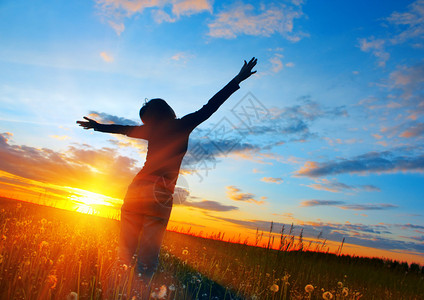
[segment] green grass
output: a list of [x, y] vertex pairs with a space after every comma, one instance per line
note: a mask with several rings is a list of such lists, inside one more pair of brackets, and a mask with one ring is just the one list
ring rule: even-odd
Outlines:
[[[362, 258], [306, 251], [281, 251], [222, 241], [222, 235], [217, 239], [203, 238], [171, 231], [167, 231], [161, 251], [159, 269], [154, 278], [149, 292], [139, 286], [133, 268], [124, 269], [115, 265], [119, 225], [117, 221], [31, 204], [12, 201], [2, 200], [0, 204], [0, 299], [72, 299], [72, 292], [78, 294], [80, 299], [127, 299], [153, 293], [151, 298], [161, 296], [165, 299], [323, 299], [323, 292], [330, 292], [334, 299], [424, 299], [424, 270], [419, 266], [379, 259]], [[287, 243], [295, 240], [293, 236], [282, 236], [282, 249], [300, 249], [299, 243]], [[309, 293], [304, 290], [309, 283], [315, 291]]]

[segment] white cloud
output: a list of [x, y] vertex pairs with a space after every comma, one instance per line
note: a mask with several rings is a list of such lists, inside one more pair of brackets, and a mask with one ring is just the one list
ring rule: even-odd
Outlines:
[[107, 63], [113, 62], [114, 58], [112, 56], [105, 52], [101, 52], [100, 55], [102, 59], [106, 62], [109, 62]]
[[283, 182], [283, 179], [279, 177], [278, 178], [274, 177], [263, 177], [261, 180], [261, 181], [269, 183], [273, 183], [280, 184]]
[[172, 23], [176, 21], [177, 19], [178, 18], [174, 18], [168, 14], [164, 11], [160, 9], [152, 11], [153, 19], [154, 17], [155, 22], [159, 24], [165, 22]]
[[416, 113], [423, 113], [423, 107], [420, 107], [420, 103], [424, 103], [422, 96], [422, 91], [424, 87], [424, 64], [420, 64], [409, 67], [405, 66], [400, 66], [394, 71], [390, 74], [389, 78], [390, 88], [395, 89], [402, 91], [401, 98], [408, 101], [403, 105], [413, 105], [412, 109]]
[[[212, 13], [212, 4], [210, 0], [96, 0], [97, 7], [102, 15], [108, 20], [108, 23], [115, 31], [119, 36], [125, 29], [124, 20], [138, 14], [142, 14], [147, 9], [151, 9], [152, 16], [155, 22], [159, 23], [166, 22], [175, 22], [182, 16], [187, 16], [203, 12], [208, 12]], [[171, 14], [165, 13], [164, 8], [171, 6]]]
[[219, 13], [213, 22], [209, 24], [209, 36], [216, 38], [225, 38], [230, 39], [235, 38], [240, 35], [264, 36], [268, 37], [276, 33], [279, 33], [288, 40], [295, 42], [300, 40], [306, 34], [300, 33], [295, 34], [293, 31], [294, 26], [293, 23], [294, 19], [300, 18], [303, 14], [299, 7], [291, 7], [281, 4], [275, 4], [261, 5], [258, 12], [253, 5], [248, 4], [238, 3], [226, 11]]
[[113, 28], [118, 36], [125, 30], [125, 26], [124, 24], [120, 22], [121, 23], [116, 23], [112, 21], [108, 21], [109, 25]]
[[70, 137], [65, 135], [50, 135], [48, 136], [54, 139], [61, 140], [66, 140], [70, 139]]
[[397, 12], [393, 12], [387, 19], [391, 24], [398, 26], [403, 29], [399, 33], [389, 40], [394, 44], [399, 44], [411, 39], [424, 37], [424, 0], [417, 0], [408, 6], [408, 11], [401, 13]]
[[367, 52], [371, 52], [374, 56], [378, 58], [379, 60], [378, 64], [383, 67], [385, 66], [388, 59], [389, 59], [390, 55], [389, 53], [385, 51], [385, 45], [386, 41], [382, 39], [375, 39], [373, 36], [368, 39], [365, 38], [359, 39], [359, 46], [362, 51]]
[[276, 73], [280, 72], [283, 68], [283, 64], [282, 59], [281, 61], [282, 56], [281, 54], [277, 54], [269, 60], [271, 62], [272, 66], [271, 68], [272, 72]]
[[194, 55], [186, 52], [179, 52], [177, 53], [171, 57], [171, 59], [177, 61], [185, 63], [190, 59], [195, 57]]
[[255, 195], [250, 193], [245, 193], [243, 192], [238, 188], [234, 186], [227, 186], [227, 194], [228, 198], [235, 201], [239, 201], [252, 203], [259, 204], [263, 204], [265, 203], [261, 197], [261, 201], [255, 199]]
[[195, 14], [199, 12], [206, 11], [210, 11], [208, 12], [212, 13], [212, 5], [210, 1], [206, 0], [185, 0], [181, 1], [178, 1], [173, 4], [172, 13], [178, 17], [182, 15], [190, 15]]
[[386, 27], [393, 27], [389, 30], [386, 30], [386, 36], [382, 38], [378, 38], [372, 37], [359, 39], [360, 49], [365, 52], [371, 52], [374, 56], [378, 58], [378, 64], [384, 67], [390, 56], [386, 49], [390, 46], [401, 44], [408, 41], [412, 47], [421, 47], [422, 45], [421, 41], [424, 37], [424, 0], [418, 0], [407, 6], [406, 12], [394, 12], [384, 20], [388, 21], [383, 25]]

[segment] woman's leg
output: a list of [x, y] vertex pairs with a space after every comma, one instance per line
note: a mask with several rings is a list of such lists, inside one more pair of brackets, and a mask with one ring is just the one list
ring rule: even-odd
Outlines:
[[129, 266], [132, 262], [132, 258], [136, 252], [139, 238], [141, 230], [143, 226], [143, 216], [139, 214], [126, 210], [124, 206], [121, 209], [121, 224], [120, 229], [119, 248], [119, 252], [118, 254], [120, 262]]
[[138, 251], [137, 252], [137, 264], [138, 272], [142, 274], [140, 275], [147, 281], [149, 282], [157, 268], [158, 264], [158, 258], [162, 242], [167, 225], [168, 219], [153, 216], [149, 216], [145, 215], [143, 219], [144, 219], [142, 231], [140, 238]]

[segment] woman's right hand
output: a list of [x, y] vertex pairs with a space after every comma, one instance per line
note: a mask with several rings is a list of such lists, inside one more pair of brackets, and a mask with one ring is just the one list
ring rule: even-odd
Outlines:
[[88, 121], [77, 121], [76, 123], [78, 124], [85, 129], [96, 129], [99, 124], [99, 123], [94, 120], [84, 116], [83, 118]]

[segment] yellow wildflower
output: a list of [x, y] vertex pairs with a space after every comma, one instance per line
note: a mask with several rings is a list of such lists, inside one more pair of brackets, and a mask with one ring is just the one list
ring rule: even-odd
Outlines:
[[312, 293], [314, 291], [314, 287], [310, 284], [309, 284], [305, 286], [305, 291], [308, 293]]
[[55, 288], [57, 283], [57, 279], [56, 275], [49, 275], [46, 280], [50, 288], [50, 289], [54, 289]]
[[279, 290], [279, 286], [277, 284], [273, 284], [270, 288], [271, 291], [274, 292], [278, 292]]

